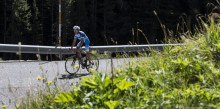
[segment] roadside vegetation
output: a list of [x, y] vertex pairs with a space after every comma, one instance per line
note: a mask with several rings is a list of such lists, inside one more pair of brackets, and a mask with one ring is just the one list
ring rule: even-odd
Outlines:
[[[91, 76], [85, 77], [78, 83], [73, 83], [72, 89], [68, 91], [60, 90], [56, 85], [56, 81], [51, 81], [47, 82], [46, 79], [40, 81], [45, 82], [44, 90], [39, 90], [36, 96], [32, 96], [30, 95], [25, 98], [19, 108], [38, 109], [44, 108], [47, 109], [51, 108], [54, 109], [65, 109], [80, 108], [84, 109], [89, 108], [95, 109], [102, 108], [116, 109], [133, 108], [188, 108], [196, 107], [207, 108], [215, 108], [220, 107], [220, 71], [219, 67], [220, 59], [220, 24], [216, 24], [213, 20], [206, 24], [203, 21], [203, 29], [197, 31], [193, 36], [185, 35], [181, 40], [185, 46], [165, 47], [163, 52], [153, 50], [148, 54], [141, 54], [143, 56], [152, 58], [142, 58], [128, 64], [123, 68], [114, 70], [113, 75], [100, 72], [92, 71], [93, 75]], [[166, 42], [174, 42], [168, 40]]]

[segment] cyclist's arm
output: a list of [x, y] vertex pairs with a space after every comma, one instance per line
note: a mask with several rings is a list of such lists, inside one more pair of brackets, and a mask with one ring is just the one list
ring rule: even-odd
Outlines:
[[77, 38], [74, 38], [71, 48], [72, 50], [74, 46], [75, 46]]

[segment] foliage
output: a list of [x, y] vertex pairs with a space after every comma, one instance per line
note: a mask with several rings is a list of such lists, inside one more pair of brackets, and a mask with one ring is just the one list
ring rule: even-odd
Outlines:
[[[219, 59], [220, 31], [220, 24], [215, 24], [213, 20], [211, 20], [209, 25], [204, 23], [204, 29], [202, 32], [198, 32], [192, 37], [187, 38], [183, 40], [185, 46], [165, 47], [163, 52], [153, 51], [148, 55], [142, 54], [145, 56], [150, 56], [150, 58], [142, 58], [130, 63], [123, 69], [114, 74], [114, 77], [105, 73], [92, 72], [94, 76], [84, 77], [80, 84], [73, 86], [73, 89], [67, 92], [61, 92], [50, 95], [44, 95], [48, 98], [35, 102], [31, 101], [31, 108], [37, 108], [37, 104], [41, 108], [47, 108], [51, 107], [50, 103], [55, 103], [52, 107], [57, 108], [107, 108], [111, 109], [122, 108], [188, 108], [196, 107], [207, 108], [216, 108], [220, 106], [220, 72], [219, 65], [220, 57]], [[28, 106], [24, 102], [23, 106]]]
[[[22, 39], [27, 37], [23, 34], [27, 34], [30, 30], [31, 32], [30, 24], [30, 20], [31, 14], [30, 7], [27, 2], [27, 0], [16, 0], [18, 1], [13, 1], [12, 4], [13, 4], [12, 7], [12, 12], [11, 19], [10, 17], [11, 22], [8, 26], [7, 34], [10, 35], [11, 39], [9, 40], [13, 39], [12, 43], [17, 43]], [[12, 36], [14, 37], [11, 37]]]

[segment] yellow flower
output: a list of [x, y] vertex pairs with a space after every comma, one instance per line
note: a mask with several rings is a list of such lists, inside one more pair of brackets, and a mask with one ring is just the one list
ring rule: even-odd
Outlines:
[[2, 105], [2, 108], [6, 108], [6, 105]]
[[94, 71], [94, 69], [90, 68], [89, 67], [89, 71]]
[[40, 80], [42, 78], [39, 76], [38, 75], [37, 80]]
[[42, 78], [43, 82], [45, 79], [46, 78]]
[[123, 71], [119, 70], [116, 72], [120, 73]]
[[20, 104], [19, 103], [16, 107], [17, 109], [20, 108]]
[[75, 68], [78, 68], [79, 66], [80, 65], [75, 65]]
[[182, 67], [180, 67], [180, 70], [182, 70]]
[[48, 81], [48, 84], [51, 84], [52, 82], [53, 81]]

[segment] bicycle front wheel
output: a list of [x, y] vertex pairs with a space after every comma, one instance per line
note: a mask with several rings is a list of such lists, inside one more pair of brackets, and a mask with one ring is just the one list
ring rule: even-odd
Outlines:
[[79, 71], [80, 67], [80, 64], [78, 60], [77, 61], [77, 56], [76, 55], [66, 58], [65, 67], [66, 71], [70, 74], [75, 74]]

